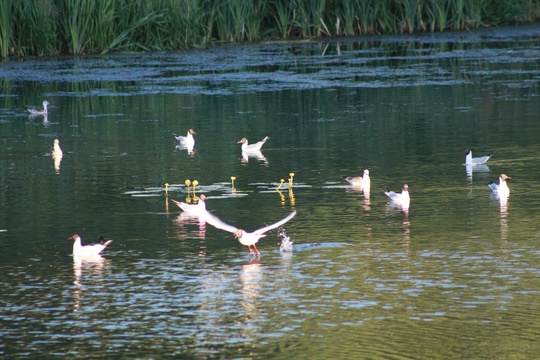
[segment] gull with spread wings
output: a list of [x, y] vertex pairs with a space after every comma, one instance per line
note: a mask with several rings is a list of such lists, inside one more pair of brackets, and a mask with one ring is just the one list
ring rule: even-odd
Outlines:
[[209, 224], [217, 228], [234, 234], [234, 238], [237, 238], [241, 244], [247, 246], [250, 251], [250, 254], [259, 256], [260, 252], [255, 245], [259, 240], [259, 239], [266, 236], [266, 232], [279, 227], [289, 221], [296, 215], [296, 211], [293, 211], [290, 215], [275, 223], [251, 232], [246, 231], [225, 223], [217, 217], [209, 212], [205, 212], [203, 219]]

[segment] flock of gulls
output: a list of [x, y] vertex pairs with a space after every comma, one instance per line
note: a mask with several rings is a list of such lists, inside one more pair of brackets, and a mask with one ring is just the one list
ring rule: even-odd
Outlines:
[[[211, 213], [206, 208], [206, 196], [201, 194], [196, 204], [190, 204], [183, 202], [172, 200], [182, 211], [190, 215], [195, 216], [216, 228], [233, 234], [240, 244], [247, 246], [251, 255], [257, 257], [261, 255], [256, 245], [260, 239], [266, 236], [266, 232], [278, 228], [288, 222], [296, 215], [296, 211], [291, 212], [288, 216], [274, 223], [250, 232], [226, 223]], [[113, 241], [101, 237], [98, 244], [83, 245], [81, 237], [75, 234], [68, 239], [73, 242], [73, 257], [79, 259], [99, 257], [101, 252]], [[407, 215], [410, 205], [409, 185], [404, 183], [401, 192], [394, 192], [387, 188], [385, 194], [389, 199], [389, 205], [401, 208]], [[488, 185], [492, 192], [502, 203], [506, 201], [510, 193], [506, 180], [512, 178], [505, 174], [500, 174], [498, 184], [491, 181]], [[343, 177], [355, 190], [359, 190], [369, 195], [371, 183], [369, 170], [365, 169], [362, 176], [350, 177]], [[237, 142], [241, 147], [243, 157], [252, 156], [262, 156], [261, 151], [262, 147], [269, 138], [267, 135], [264, 139], [250, 145], [246, 137]], [[466, 149], [465, 154], [465, 165], [468, 170], [485, 167], [488, 160], [492, 157], [492, 153], [486, 156], [478, 157], [473, 157], [471, 149]], [[195, 145], [195, 137], [196, 133], [193, 129], [189, 129], [185, 137], [173, 134], [178, 142], [177, 149], [187, 149], [188, 153], [192, 153]], [[55, 162], [55, 166], [58, 170], [60, 161], [63, 155], [59, 140], [55, 139], [50, 153]], [[32, 116], [47, 116], [49, 101], [43, 101], [43, 107], [26, 107]]]

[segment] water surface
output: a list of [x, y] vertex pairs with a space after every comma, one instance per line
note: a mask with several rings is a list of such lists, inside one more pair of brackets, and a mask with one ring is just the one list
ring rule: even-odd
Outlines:
[[[0, 126], [0, 216], [1, 308], [0, 353], [8, 358], [87, 357], [164, 358], [370, 358], [374, 359], [533, 358], [539, 353], [539, 282], [540, 196], [538, 192], [540, 137], [540, 27], [436, 35], [371, 37], [330, 41], [229, 46], [190, 52], [72, 58], [34, 59], [5, 62], [0, 68], [2, 83]], [[198, 180], [197, 195], [208, 195], [207, 208], [227, 222], [252, 231], [297, 210], [297, 216], [283, 227], [298, 251], [280, 254], [278, 230], [260, 241], [261, 258], [255, 259], [229, 234], [186, 216], [169, 200], [185, 200], [188, 196], [185, 179]], [[114, 240], [98, 261], [73, 261], [68, 237], [77, 232], [90, 243], [103, 235]], [[399, 190], [405, 182], [410, 186], [411, 206], [408, 214], [387, 205], [384, 189]], [[489, 182], [502, 173], [512, 176], [510, 201], [502, 205], [490, 196]], [[371, 196], [350, 188], [342, 176], [359, 175], [367, 168], [371, 173]], [[469, 147], [478, 156], [495, 153], [486, 167], [467, 174], [463, 151]], [[243, 158], [237, 141], [246, 136], [252, 143], [269, 135], [260, 157]], [[192, 127], [197, 132], [194, 152], [178, 149], [172, 133], [183, 134]], [[51, 104], [48, 117], [27, 118], [23, 105], [38, 105], [46, 98]], [[50, 148], [57, 137], [65, 154], [58, 165], [51, 159]], [[292, 190], [286, 185], [291, 171], [294, 175]]]

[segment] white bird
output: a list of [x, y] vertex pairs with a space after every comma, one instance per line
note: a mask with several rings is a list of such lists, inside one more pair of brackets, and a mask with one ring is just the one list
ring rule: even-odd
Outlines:
[[361, 178], [360, 176], [354, 177], [344, 177], [345, 180], [350, 183], [353, 187], [362, 189], [363, 191], [368, 192], [369, 192], [370, 188], [370, 181], [369, 170], [365, 169]]
[[266, 236], [265, 233], [286, 223], [296, 215], [296, 211], [294, 211], [283, 219], [275, 223], [254, 231], [252, 232], [248, 232], [242, 229], [239, 229], [222, 221], [214, 215], [208, 212], [205, 213], [204, 220], [211, 225], [217, 228], [234, 234], [234, 238], [238, 239], [241, 244], [247, 246], [251, 254], [261, 255], [255, 244], [259, 241], [259, 239]]
[[385, 192], [385, 196], [386, 194], [390, 199], [391, 203], [396, 204], [394, 205], [399, 205], [404, 209], [408, 209], [410, 204], [410, 200], [409, 189], [407, 184], [403, 184], [403, 188], [401, 193], [397, 193], [387, 188]]
[[247, 138], [242, 138], [240, 141], [236, 142], [241, 144], [243, 144], [242, 145], [241, 149], [243, 153], [258, 152], [260, 151], [263, 145], [269, 138], [267, 135], [264, 139], [254, 144], [249, 144]]
[[495, 194], [500, 198], [507, 198], [509, 195], [509, 191], [510, 193], [508, 186], [506, 182], [507, 179], [511, 179], [511, 177], [504, 174], [500, 174], [499, 179], [499, 184], [493, 183], [491, 180], [488, 185], [491, 189], [493, 193], [494, 194]]
[[181, 145], [187, 148], [193, 148], [195, 144], [195, 140], [193, 136], [197, 133], [192, 129], [189, 129], [186, 136], [178, 136], [175, 134], [173, 134], [178, 141], [179, 141]]
[[44, 106], [40, 107], [30, 106], [26, 106], [28, 111], [32, 114], [35, 115], [45, 115], [48, 113], [48, 109], [47, 106], [49, 105], [48, 101], [44, 100], [42, 104]]
[[62, 149], [60, 148], [59, 141], [60, 140], [56, 139], [55, 138], [53, 147], [51, 150], [51, 155], [54, 157], [62, 157], [63, 155]]
[[81, 238], [77, 233], [67, 239], [74, 242], [73, 247], [73, 256], [76, 258], [88, 258], [97, 257], [113, 240], [109, 240], [105, 241], [103, 237], [100, 237], [99, 242], [101, 243], [95, 244], [91, 244], [83, 246]]
[[471, 149], [467, 149], [465, 152], [466, 156], [465, 165], [481, 165], [486, 163], [493, 155], [493, 153], [490, 153], [490, 154], [486, 156], [473, 158]]
[[197, 215], [203, 215], [206, 211], [206, 207], [205, 200], [206, 198], [204, 194], [200, 195], [200, 196], [197, 204], [189, 204], [184, 202], [180, 202], [172, 199], [173, 202], [185, 212], [190, 214]]

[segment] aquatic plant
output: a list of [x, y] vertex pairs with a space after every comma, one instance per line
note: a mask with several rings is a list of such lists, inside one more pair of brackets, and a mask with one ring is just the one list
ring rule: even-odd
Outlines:
[[279, 38], [283, 39], [340, 36], [353, 36], [366, 34], [403, 33], [464, 29], [531, 22], [540, 18], [540, 0], [351, 0], [347, 1], [325, 0], [255, 0], [251, 1], [235, 0], [212, 1], [204, 0], [109, 0], [97, 1], [75, 0], [0, 0], [0, 55], [4, 57], [11, 55], [53, 55], [59, 53], [83, 54], [88, 53], [106, 53], [112, 51], [155, 51], [203, 46], [215, 42], [237, 42]]
[[11, 39], [11, 34], [10, 11], [10, 0], [0, 0], [0, 55], [3, 57], [7, 57], [9, 53], [9, 47]]

